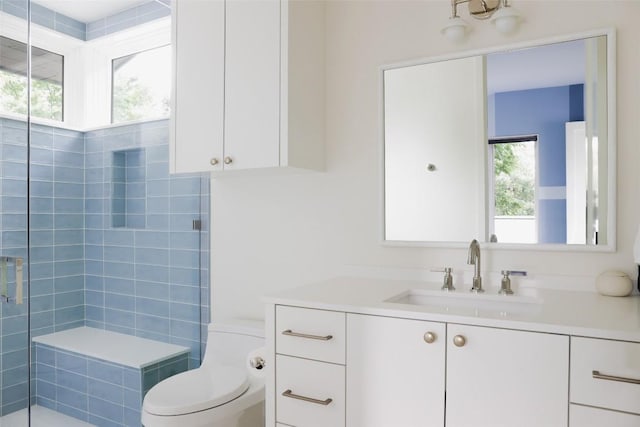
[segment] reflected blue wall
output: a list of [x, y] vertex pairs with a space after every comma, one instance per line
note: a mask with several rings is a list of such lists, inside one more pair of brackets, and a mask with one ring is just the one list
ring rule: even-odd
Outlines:
[[[533, 134], [538, 135], [539, 187], [566, 187], [566, 159], [565, 122], [584, 120], [583, 85], [575, 85], [496, 93], [489, 104], [489, 124], [490, 137], [524, 135]], [[539, 230], [538, 243], [566, 243], [566, 198], [562, 199], [540, 199], [538, 212]]]

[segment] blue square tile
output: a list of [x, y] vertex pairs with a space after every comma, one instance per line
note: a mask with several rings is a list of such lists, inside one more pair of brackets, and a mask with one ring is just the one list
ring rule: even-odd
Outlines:
[[55, 391], [56, 393], [56, 399], [58, 403], [83, 411], [87, 411], [87, 395], [83, 393], [63, 387], [58, 386]]
[[[134, 277], [134, 268], [133, 264], [120, 262], [104, 262], [104, 268], [105, 276], [110, 277], [118, 278], [131, 279]], [[130, 261], [133, 262], [133, 260]]]
[[[14, 385], [3, 387], [2, 399], [1, 400], [3, 407], [12, 403], [25, 401], [28, 397], [28, 382], [22, 382]], [[22, 407], [26, 407], [26, 403], [25, 405]]]
[[155, 265], [135, 264], [135, 275], [136, 279], [145, 281], [156, 282], [169, 283], [169, 268], [165, 266]]
[[56, 353], [56, 368], [72, 372], [77, 374], [87, 376], [87, 358], [74, 354], [58, 350]]
[[119, 310], [115, 310], [110, 308], [105, 308], [105, 322], [112, 326], [129, 328], [127, 329], [133, 331], [133, 327], [135, 324], [135, 317], [134, 313]]
[[87, 394], [87, 377], [83, 375], [79, 375], [75, 373], [59, 369], [55, 369], [56, 383], [59, 387], [63, 387], [80, 393]]
[[127, 367], [123, 367], [123, 383], [126, 388], [137, 392], [141, 391], [141, 383], [142, 379], [141, 370]]
[[170, 303], [167, 301], [156, 300], [138, 297], [136, 300], [135, 308], [137, 313], [145, 314], [153, 316], [157, 316], [167, 318], [170, 316]]
[[[2, 370], [2, 379], [3, 391], [10, 387], [15, 386], [22, 384], [26, 384], [28, 380], [28, 369], [27, 364], [15, 367]], [[27, 396], [22, 396], [19, 398], [23, 398]], [[10, 402], [15, 400], [11, 399]], [[3, 400], [4, 402], [4, 395]]]
[[123, 417], [123, 406], [106, 401], [95, 397], [89, 396], [87, 400], [88, 400], [88, 411], [91, 415], [109, 420], [114, 423], [122, 423]]
[[95, 397], [108, 402], [117, 404], [119, 406], [124, 405], [124, 394], [122, 386], [106, 382], [93, 378], [88, 378], [88, 393], [91, 397]]
[[130, 295], [113, 294], [113, 293], [106, 292], [104, 295], [105, 297], [105, 305], [110, 308], [116, 310], [126, 311], [130, 311], [130, 312], [135, 310], [135, 304], [134, 297]]
[[55, 384], [43, 381], [38, 380], [36, 385], [37, 389], [37, 396], [50, 400], [55, 402], [56, 398], [56, 388]]
[[125, 368], [122, 366], [104, 362], [90, 358], [88, 361], [88, 376], [94, 379], [117, 385], [123, 385], [124, 379], [124, 372]]
[[170, 320], [167, 318], [159, 317], [152, 315], [137, 314], [135, 318], [136, 318], [136, 327], [138, 331], [145, 331], [158, 333], [166, 336], [170, 330], [171, 324]]

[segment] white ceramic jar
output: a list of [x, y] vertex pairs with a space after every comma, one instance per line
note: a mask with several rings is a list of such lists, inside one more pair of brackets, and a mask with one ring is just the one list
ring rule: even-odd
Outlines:
[[600, 295], [622, 297], [627, 296], [631, 294], [633, 287], [632, 281], [626, 273], [619, 271], [605, 271], [598, 276], [596, 280], [596, 289]]

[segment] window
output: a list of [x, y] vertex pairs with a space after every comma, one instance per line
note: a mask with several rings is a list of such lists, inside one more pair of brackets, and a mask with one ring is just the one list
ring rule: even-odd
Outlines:
[[494, 139], [489, 141], [490, 167], [493, 172], [490, 181], [491, 204], [492, 214], [491, 232], [493, 241], [512, 243], [537, 243], [536, 196], [536, 146], [537, 136]]
[[[63, 121], [63, 84], [64, 56], [32, 46], [31, 51], [32, 58], [31, 71], [32, 78], [31, 109], [31, 114], [35, 117], [59, 121]], [[0, 36], [0, 111], [5, 113], [20, 114], [27, 114], [27, 56], [27, 44], [8, 38]]]
[[117, 123], [138, 120], [165, 117], [169, 116], [169, 107], [171, 76], [171, 47], [168, 45], [118, 58], [112, 61], [112, 123]]

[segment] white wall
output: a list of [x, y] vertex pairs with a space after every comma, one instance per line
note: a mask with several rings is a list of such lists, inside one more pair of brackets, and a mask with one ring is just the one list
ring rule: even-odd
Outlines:
[[[380, 244], [380, 177], [379, 66], [404, 60], [613, 26], [617, 28], [618, 184], [618, 249], [616, 253], [572, 253], [496, 250], [483, 252], [484, 270], [495, 272], [505, 268], [526, 269], [535, 278], [554, 277], [553, 286], [564, 286], [564, 279], [585, 289], [592, 289], [594, 276], [606, 269], [621, 269], [636, 277], [631, 248], [639, 222], [640, 196], [637, 162], [640, 157], [640, 54], [637, 43], [640, 38], [640, 1], [517, 0], [512, 3], [527, 17], [519, 32], [511, 37], [500, 36], [488, 22], [475, 22], [471, 40], [459, 46], [451, 45], [438, 33], [449, 12], [450, 4], [447, 0], [394, 1], [332, 1], [327, 4], [327, 113], [326, 172], [292, 176], [238, 177], [213, 181], [212, 268], [212, 305], [214, 318], [236, 315], [263, 316], [260, 295], [351, 272], [390, 277], [429, 277], [428, 269], [446, 265], [458, 270], [466, 269], [466, 251], [462, 249], [406, 248], [385, 247]], [[464, 4], [460, 9], [465, 18], [467, 13]]]

